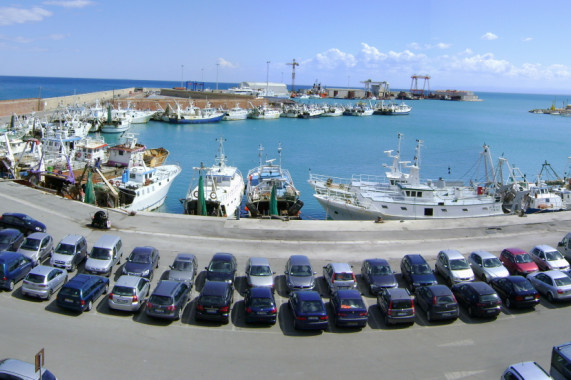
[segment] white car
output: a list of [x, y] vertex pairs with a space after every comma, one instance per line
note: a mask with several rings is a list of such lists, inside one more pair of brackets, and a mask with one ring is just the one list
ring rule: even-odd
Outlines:
[[485, 282], [489, 282], [491, 279], [496, 278], [506, 277], [510, 275], [509, 271], [507, 269], [497, 257], [491, 253], [486, 251], [474, 251], [469, 256], [468, 260], [475, 275]]
[[443, 250], [438, 253], [435, 268], [435, 272], [441, 275], [445, 280], [451, 286], [457, 283], [468, 281], [474, 281], [475, 277], [473, 272], [468, 262], [459, 251], [450, 249]]
[[253, 257], [248, 260], [245, 270], [246, 277], [248, 286], [251, 288], [254, 287], [266, 287], [274, 289], [274, 279], [273, 275], [276, 273], [272, 271], [269, 262], [266, 258], [257, 257]]
[[543, 272], [535, 272], [528, 275], [527, 278], [536, 289], [538, 292], [547, 297], [548, 301], [553, 302], [556, 300], [571, 300], [571, 277], [562, 271], [556, 270], [551, 270]]
[[548, 245], [537, 245], [529, 252], [534, 262], [536, 263], [540, 270], [551, 270], [555, 269], [562, 270], [567, 270], [570, 268], [569, 263], [558, 250]]
[[53, 252], [54, 248], [54, 244], [52, 236], [46, 233], [42, 232], [34, 232], [26, 237], [23, 242], [21, 246], [19, 247], [18, 252], [29, 258], [32, 262], [36, 265], [42, 262], [45, 258], [50, 256]]
[[108, 296], [108, 306], [113, 309], [117, 310], [134, 312], [139, 311], [144, 304], [146, 299], [149, 295], [150, 291], [150, 281], [144, 277], [127, 275], [122, 275], [116, 282]]

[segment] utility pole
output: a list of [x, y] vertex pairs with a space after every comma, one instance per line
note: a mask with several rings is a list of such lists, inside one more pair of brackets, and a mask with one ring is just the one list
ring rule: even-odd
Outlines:
[[292, 92], [295, 92], [295, 67], [300, 65], [298, 64], [294, 58], [293, 61], [293, 62], [286, 64], [292, 66]]

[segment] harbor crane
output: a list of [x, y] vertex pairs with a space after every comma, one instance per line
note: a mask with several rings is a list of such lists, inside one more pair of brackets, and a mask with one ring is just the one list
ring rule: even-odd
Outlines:
[[285, 64], [293, 66], [292, 67], [292, 92], [295, 92], [295, 67], [300, 65], [298, 64], [300, 63], [296, 62], [295, 57], [292, 62], [288, 63]]
[[[415, 74], [411, 76], [411, 86], [410, 91], [413, 96], [417, 96], [421, 98], [423, 98], [426, 96], [425, 92], [427, 89], [427, 93], [430, 94], [430, 84], [429, 82], [431, 78], [429, 75], [419, 75]], [[424, 82], [423, 87], [421, 90], [418, 86], [418, 79], [424, 79]]]

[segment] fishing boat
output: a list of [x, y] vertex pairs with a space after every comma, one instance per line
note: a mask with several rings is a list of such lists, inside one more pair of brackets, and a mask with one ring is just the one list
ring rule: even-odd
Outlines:
[[325, 105], [323, 108], [323, 112], [321, 116], [324, 117], [335, 117], [342, 116], [345, 109], [343, 107], [335, 105]]
[[400, 115], [408, 115], [412, 109], [412, 107], [403, 102], [399, 104], [392, 102], [386, 104], [382, 101], [374, 110], [373, 115], [391, 115], [395, 116]]
[[237, 102], [236, 106], [228, 110], [223, 111], [224, 113], [223, 120], [228, 121], [243, 120], [247, 119], [248, 114], [248, 110], [241, 108]]
[[255, 119], [277, 119], [280, 117], [281, 113], [278, 109], [271, 108], [265, 105], [260, 106], [252, 108], [248, 116], [248, 118]]
[[198, 170], [198, 183], [191, 184], [187, 193], [186, 198], [181, 200], [185, 214], [222, 217], [232, 217], [236, 215], [240, 207], [244, 193], [245, 187], [243, 177], [240, 171], [235, 167], [227, 165], [227, 157], [224, 152], [223, 143], [224, 139], [222, 137], [218, 139], [219, 144], [218, 153], [215, 160], [215, 164], [209, 168], [202, 165], [193, 169]]
[[278, 148], [279, 164], [275, 165], [275, 159], [272, 159], [263, 161], [263, 148], [260, 144], [259, 151], [259, 165], [248, 172], [246, 191], [246, 209], [251, 217], [270, 217], [268, 218], [276, 217], [299, 218], [303, 202], [299, 199], [300, 193], [295, 187], [291, 176], [288, 170], [282, 168], [281, 161], [281, 153], [282, 149], [280, 144]]
[[182, 109], [178, 103], [176, 110], [172, 114], [168, 116], [168, 122], [176, 124], [193, 124], [210, 123], [219, 122], [224, 117], [224, 113], [212, 107], [208, 104], [204, 109], [200, 109], [191, 102], [186, 109]]
[[[309, 183], [315, 192], [314, 197], [326, 211], [329, 218], [337, 220], [420, 219], [444, 219], [503, 215], [501, 199], [494, 194], [493, 179], [486, 180], [486, 184], [480, 185], [473, 183], [466, 187], [462, 181], [455, 182], [440, 180], [420, 182], [420, 148], [423, 142], [417, 139], [416, 155], [413, 163], [400, 161], [400, 140], [403, 135], [399, 134], [399, 149], [394, 156], [390, 150], [385, 152], [394, 160], [384, 177], [363, 175], [355, 175], [349, 179], [330, 177], [310, 173]], [[488, 147], [484, 146], [483, 156], [487, 160], [491, 160]]]
[[119, 113], [114, 114], [111, 105], [108, 105], [107, 113], [108, 113], [107, 119], [101, 123], [100, 128], [101, 133], [112, 133], [116, 134], [125, 132], [130, 129], [131, 125], [130, 118], [123, 114]]
[[368, 116], [372, 115], [374, 111], [372, 107], [362, 102], [359, 102], [352, 107], [346, 108], [344, 112], [343, 113], [344, 116]]

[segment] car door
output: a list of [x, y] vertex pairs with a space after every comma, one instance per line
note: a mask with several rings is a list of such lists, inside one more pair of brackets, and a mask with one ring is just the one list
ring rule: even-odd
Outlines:
[[326, 264], [328, 265], [324, 266], [323, 275], [324, 279], [327, 284], [329, 289], [333, 288], [332, 287], [331, 278], [332, 280], [332, 269], [330, 264]]
[[297, 294], [294, 293], [290, 298], [289, 302], [292, 313], [295, 319], [297, 316], [297, 309], [298, 299]]
[[539, 273], [539, 274], [535, 276], [535, 284], [538, 291], [545, 294], [547, 292], [549, 283], [546, 281], [550, 278], [548, 276], [542, 273]]
[[408, 258], [405, 257], [401, 262], [401, 272], [406, 282], [411, 283], [410, 263], [409, 262]]
[[483, 276], [482, 258], [477, 254], [473, 253], [472, 255], [471, 253], [470, 259], [473, 263], [472, 269], [477, 277], [482, 278]]
[[428, 295], [428, 287], [421, 287], [417, 289], [416, 294], [416, 300], [418, 304], [422, 309], [426, 311], [428, 307], [428, 299], [427, 301]]
[[503, 278], [499, 279], [492, 284], [494, 284], [493, 288], [497, 293], [500, 298], [504, 299], [508, 297], [510, 292], [511, 282]]

